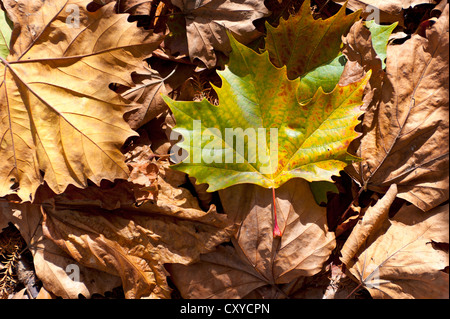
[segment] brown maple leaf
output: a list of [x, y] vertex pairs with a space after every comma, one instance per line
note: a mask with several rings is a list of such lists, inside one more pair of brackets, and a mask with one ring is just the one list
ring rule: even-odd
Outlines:
[[60, 0], [45, 2], [25, 1], [3, 1], [8, 14], [15, 26], [11, 38], [11, 53], [6, 60], [2, 59], [4, 72], [0, 86], [0, 155], [3, 160], [0, 164], [0, 196], [16, 194], [23, 200], [32, 200], [38, 187], [45, 181], [55, 193], [62, 193], [69, 184], [86, 188], [88, 179], [99, 185], [102, 179], [128, 178], [129, 172], [119, 148], [129, 136], [135, 135], [123, 118], [124, 113], [130, 109], [127, 102], [107, 87], [111, 82], [134, 87], [131, 72], [145, 71], [143, 59], [149, 56], [162, 40], [162, 36], [137, 28], [136, 24], [127, 22], [128, 14], [115, 14], [113, 2], [94, 12], [87, 11], [88, 0]]
[[255, 185], [238, 185], [221, 191], [221, 200], [228, 215], [236, 221], [241, 221], [241, 225], [233, 240], [233, 246], [219, 247], [216, 251], [202, 256], [199, 263], [187, 266], [172, 264], [169, 269], [172, 279], [185, 298], [242, 298], [257, 290], [266, 297], [277, 295], [282, 297], [287, 295], [277, 286], [295, 281], [298, 277], [315, 275], [319, 272], [335, 247], [334, 233], [328, 231], [326, 223], [326, 209], [317, 205], [306, 181], [302, 179], [293, 179], [278, 189], [276, 202], [279, 226], [283, 234], [281, 238], [273, 238], [272, 191]]

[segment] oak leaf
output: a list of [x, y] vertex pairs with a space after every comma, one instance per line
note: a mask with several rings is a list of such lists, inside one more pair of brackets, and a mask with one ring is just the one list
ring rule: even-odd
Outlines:
[[[119, 148], [128, 137], [136, 135], [122, 118], [129, 108], [128, 102], [107, 87], [111, 83], [134, 86], [130, 73], [144, 69], [143, 58], [148, 57], [162, 40], [160, 36], [138, 28], [127, 20], [128, 14], [114, 14], [114, 4], [110, 3], [94, 12], [86, 10], [87, 1], [64, 1], [58, 0], [53, 2], [5, 1], [4, 5], [14, 25], [11, 41], [11, 55], [2, 61], [4, 72], [0, 86], [0, 153], [3, 160], [0, 164], [0, 196], [16, 194], [23, 200], [33, 200], [37, 188], [45, 181], [55, 193], [62, 193], [69, 184], [85, 188], [88, 179], [98, 185], [102, 179], [127, 178], [129, 172]], [[75, 11], [79, 12], [79, 20], [72, 16]]]

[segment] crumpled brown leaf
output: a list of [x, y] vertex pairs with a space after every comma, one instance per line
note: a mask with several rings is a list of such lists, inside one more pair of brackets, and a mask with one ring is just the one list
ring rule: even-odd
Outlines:
[[301, 179], [293, 179], [277, 189], [277, 207], [278, 223], [283, 235], [281, 239], [273, 237], [272, 191], [255, 185], [237, 185], [220, 191], [221, 199], [225, 211], [234, 221], [241, 221], [241, 226], [233, 241], [234, 248], [230, 246], [220, 247], [214, 252], [201, 256], [201, 262], [188, 266], [170, 265], [171, 277], [184, 298], [243, 298], [258, 288], [263, 295], [273, 297], [276, 291], [280, 297], [278, 285], [290, 282], [302, 276], [311, 276], [319, 272], [335, 246], [334, 233], [328, 231], [326, 223], [326, 209], [317, 205], [306, 181]]
[[398, 186], [398, 197], [409, 201], [424, 211], [426, 211], [449, 199], [448, 171], [449, 155], [448, 132], [449, 128], [448, 111], [448, 89], [449, 81], [448, 70], [448, 5], [437, 21], [426, 33], [426, 38], [414, 33], [410, 39], [399, 45], [392, 44], [388, 46], [386, 69], [386, 75], [382, 84], [378, 89], [381, 94], [375, 95], [365, 114], [362, 125], [363, 135], [352, 147], [359, 149], [356, 154], [364, 160], [347, 167], [346, 171], [363, 187], [383, 193], [394, 183]]
[[370, 291], [373, 298], [391, 298], [395, 299], [418, 298], [432, 299], [439, 298], [447, 299], [449, 295], [449, 275], [441, 271], [449, 265], [448, 251], [444, 251], [434, 247], [434, 243], [449, 243], [448, 229], [449, 221], [449, 205], [439, 206], [428, 212], [424, 212], [412, 205], [404, 205], [392, 219], [388, 219], [388, 211], [396, 191], [394, 184], [385, 196], [373, 207], [368, 210], [360, 223], [356, 226], [344, 245], [342, 249], [342, 261], [357, 282]]
[[225, 215], [217, 213], [214, 205], [207, 213], [201, 210], [196, 199], [185, 189], [172, 187], [170, 169], [160, 172], [167, 181], [162, 178], [159, 179], [160, 190], [156, 201], [146, 203], [139, 207], [129, 206], [113, 211], [105, 211], [95, 207], [59, 208], [56, 200], [56, 208], [44, 210], [43, 233], [80, 264], [121, 277], [126, 298], [170, 298], [170, 289], [166, 281], [165, 263], [177, 263], [186, 264], [196, 261], [201, 253], [206, 253], [214, 249], [216, 245], [228, 240], [234, 231], [234, 226]]
[[[348, 33], [343, 39], [343, 48], [342, 50], [348, 60], [345, 66], [338, 85], [344, 86], [357, 81], [363, 77], [371, 70], [372, 74], [368, 83], [365, 88], [362, 109], [366, 110], [374, 98], [375, 94], [379, 94], [381, 90], [381, 84], [385, 76], [385, 73], [382, 67], [382, 62], [378, 56], [372, 44], [372, 34], [361, 19], [353, 24]], [[366, 124], [368, 120], [366, 115], [365, 116]]]
[[265, 6], [264, 1], [256, 0], [201, 0], [197, 1], [183, 0], [171, 0], [172, 4], [180, 8], [185, 18], [189, 56], [192, 62], [196, 58], [200, 60], [209, 68], [215, 67], [217, 60], [215, 49], [224, 53], [229, 53], [231, 49], [226, 31], [229, 30], [239, 42], [246, 44], [262, 35], [253, 25], [253, 21], [269, 15], [269, 12]]

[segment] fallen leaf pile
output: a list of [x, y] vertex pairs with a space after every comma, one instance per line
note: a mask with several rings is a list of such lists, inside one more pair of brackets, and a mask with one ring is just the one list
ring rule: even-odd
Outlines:
[[0, 299], [108, 298], [195, 299], [219, 298], [312, 299], [374, 298], [409, 299], [449, 298], [449, 197], [448, 42], [449, 8], [447, 1], [179, 0], [55, 0], [38, 2], [29, 0], [2, 0], [0, 15], [0, 57], [3, 73], [0, 88]]

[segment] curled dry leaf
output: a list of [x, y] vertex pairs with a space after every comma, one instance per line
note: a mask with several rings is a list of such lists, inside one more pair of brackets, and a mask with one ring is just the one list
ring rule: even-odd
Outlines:
[[201, 0], [197, 1], [181, 0], [171, 0], [172, 4], [180, 8], [185, 18], [189, 56], [192, 62], [196, 58], [200, 60], [209, 68], [215, 67], [217, 60], [215, 49], [224, 53], [229, 53], [231, 49], [226, 31], [231, 31], [236, 38], [242, 43], [246, 44], [258, 37], [262, 35], [253, 24], [254, 20], [268, 16], [269, 12], [265, 6], [264, 1], [256, 0]]
[[230, 246], [220, 247], [214, 252], [201, 256], [201, 262], [188, 266], [170, 265], [170, 273], [175, 284], [184, 298], [243, 298], [257, 289], [266, 296], [285, 296], [276, 285], [288, 283], [302, 276], [311, 276], [319, 272], [335, 246], [334, 233], [328, 231], [326, 223], [326, 209], [317, 205], [306, 181], [302, 179], [293, 179], [278, 189], [276, 202], [280, 228], [283, 234], [281, 238], [273, 238], [272, 230], [274, 223], [272, 219], [272, 191], [255, 185], [238, 185], [220, 191], [221, 200], [225, 211], [231, 218], [242, 225], [233, 240], [234, 248]]
[[118, 5], [119, 12], [128, 13], [132, 15], [150, 15], [152, 4], [157, 1], [155, 0], [120, 0], [122, 1], [117, 1]]
[[[87, 11], [88, 0], [54, 1], [8, 1], [2, 2], [15, 25], [11, 38], [11, 55], [3, 61], [4, 73], [0, 87], [0, 155], [3, 160], [0, 164], [0, 196], [16, 194], [23, 200], [33, 200], [37, 188], [45, 181], [55, 193], [62, 193], [70, 183], [78, 187], [86, 187], [88, 178], [98, 185], [102, 179], [113, 180], [117, 178], [127, 178], [129, 172], [120, 149], [126, 139], [135, 134], [124, 120], [122, 115], [129, 109], [124, 99], [107, 87], [111, 83], [134, 86], [130, 74], [144, 69], [143, 59], [149, 56], [162, 40], [161, 36], [139, 28], [134, 24], [127, 21], [128, 15], [114, 13], [114, 2], [106, 5], [94, 12]], [[70, 16], [75, 9], [79, 11], [79, 20]]]
[[449, 88], [448, 65], [448, 20], [449, 10], [447, 5], [437, 22], [426, 33], [426, 37], [415, 34], [401, 45], [388, 45], [386, 68], [386, 75], [380, 88], [381, 92], [370, 104], [364, 116], [363, 125], [363, 136], [354, 147], [358, 148], [357, 155], [364, 160], [347, 167], [346, 171], [361, 185], [375, 191], [383, 193], [394, 183], [398, 186], [398, 197], [409, 201], [426, 212], [449, 198], [448, 175], [449, 152], [448, 135], [449, 128], [448, 97]]
[[342, 249], [342, 260], [356, 281], [369, 290], [373, 298], [392, 298], [396, 299], [417, 298], [442, 298], [447, 299], [449, 295], [449, 275], [441, 270], [449, 266], [449, 259], [448, 252], [435, 248], [433, 243], [448, 243], [449, 205], [439, 206], [428, 212], [424, 212], [412, 205], [404, 205], [392, 219], [388, 219], [389, 204], [395, 192], [392, 188], [378, 204], [368, 210], [361, 223], [356, 226]]
[[390, 206], [391, 206], [397, 194], [397, 186], [393, 184], [383, 198], [378, 201], [375, 206], [369, 208], [366, 212], [362, 220], [359, 221], [346, 241], [345, 245], [341, 250], [342, 259], [341, 260], [344, 264], [348, 265], [351, 257], [355, 256], [366, 241], [369, 235], [371, 235], [380, 228], [380, 224], [384, 222], [387, 218]]

